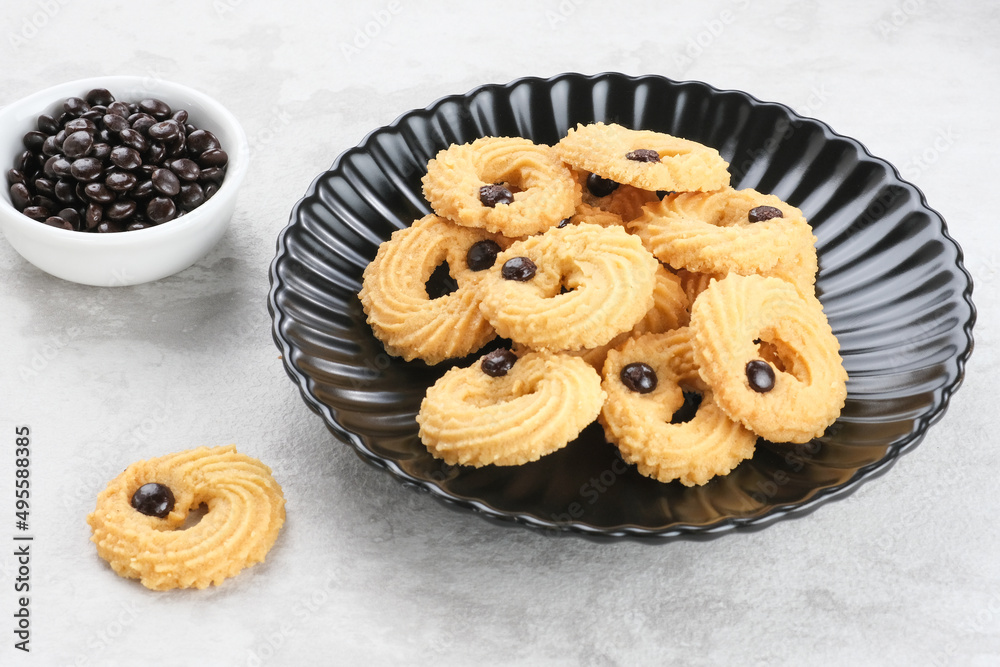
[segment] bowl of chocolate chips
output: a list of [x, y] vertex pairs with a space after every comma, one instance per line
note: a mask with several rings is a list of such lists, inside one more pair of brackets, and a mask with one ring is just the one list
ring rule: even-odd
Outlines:
[[245, 133], [234, 115], [208, 95], [179, 84], [140, 76], [107, 76], [68, 82], [39, 92], [0, 108], [0, 158], [4, 164], [5, 179], [0, 198], [0, 227], [12, 247], [27, 261], [49, 274], [78, 283], [102, 286], [126, 286], [157, 280], [184, 270], [207, 253], [223, 236], [233, 215], [237, 193], [248, 168], [249, 148]]

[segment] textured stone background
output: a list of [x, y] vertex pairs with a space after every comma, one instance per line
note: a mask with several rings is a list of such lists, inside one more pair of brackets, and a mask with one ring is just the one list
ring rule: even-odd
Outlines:
[[[638, 2], [605, 3], [588, 0], [490, 3], [378, 1], [277, 3], [252, 0], [159, 3], [7, 0], [0, 15], [0, 105], [61, 81], [101, 74], [131, 73], [175, 80], [213, 94], [241, 118], [255, 153], [230, 231], [207, 257], [177, 276], [134, 288], [98, 290], [43, 275], [0, 241], [0, 452], [7, 452], [14, 424], [30, 424], [34, 433], [33, 651], [29, 658], [12, 649], [13, 558], [7, 546], [0, 553], [0, 663], [47, 665], [210, 665], [399, 664], [404, 663], [614, 665], [659, 664], [996, 664], [1000, 659], [1000, 573], [995, 462], [998, 229], [991, 203], [996, 177], [1000, 10], [994, 3], [920, 0]], [[977, 284], [977, 346], [963, 388], [924, 442], [883, 476], [806, 517], [706, 543], [600, 544], [502, 527], [445, 508], [362, 463], [308, 411], [280, 365], [265, 304], [274, 239], [312, 179], [369, 131], [441, 96], [523, 76], [608, 70], [698, 79], [788, 105], [862, 141], [921, 188], [964, 248]], [[129, 462], [186, 447], [230, 443], [269, 462], [288, 495], [288, 523], [266, 563], [213, 590], [157, 594], [116, 576], [95, 554], [84, 519], [100, 489]], [[0, 498], [11, 498], [13, 454], [0, 453]], [[0, 499], [0, 540], [9, 545], [8, 506]]]

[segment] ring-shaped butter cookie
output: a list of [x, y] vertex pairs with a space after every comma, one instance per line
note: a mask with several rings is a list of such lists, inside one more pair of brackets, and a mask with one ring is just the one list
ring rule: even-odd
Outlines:
[[730, 180], [728, 165], [717, 150], [700, 143], [653, 131], [629, 129], [616, 124], [597, 123], [578, 125], [556, 144], [555, 148], [564, 161], [573, 167], [602, 177], [623, 185], [629, 185], [644, 191], [708, 191], [728, 187]]
[[497, 258], [496, 265], [488, 271], [481, 285], [483, 297], [479, 308], [500, 335], [530, 348], [554, 351], [571, 351], [603, 345], [620, 333], [631, 329], [652, 307], [658, 262], [642, 245], [640, 240], [620, 227], [603, 227], [587, 223], [551, 229], [543, 234], [514, 243]]
[[[394, 232], [389, 240], [381, 244], [375, 258], [365, 269], [359, 297], [374, 333], [389, 354], [402, 357], [408, 361], [418, 358], [430, 364], [472, 353], [494, 338], [496, 333], [477, 308], [481, 297], [479, 284], [495, 260], [497, 252], [510, 242], [503, 237], [478, 229], [460, 226], [433, 215], [428, 215], [404, 229]], [[429, 295], [426, 286], [434, 271], [446, 261], [450, 275], [457, 284], [457, 290], [443, 295]]]
[[[600, 419], [607, 438], [619, 448], [625, 461], [636, 464], [640, 473], [663, 482], [678, 480], [686, 486], [702, 485], [717, 475], [726, 475], [743, 460], [753, 455], [757, 436], [727, 416], [716, 404], [711, 391], [700, 378], [694, 359], [689, 328], [684, 327], [662, 334], [647, 334], [631, 340], [609, 353], [603, 369], [603, 387], [607, 395]], [[674, 423], [675, 414], [685, 403], [684, 392], [693, 392], [702, 398], [690, 420]]]
[[817, 299], [799, 291], [791, 284], [778, 278], [732, 274], [710, 284], [692, 304], [690, 328], [693, 334], [695, 358], [701, 376], [714, 392], [716, 402], [731, 417], [759, 435], [774, 442], [802, 443], [821, 435], [838, 417], [845, 402], [847, 374], [839, 353], [839, 344]]
[[417, 417], [420, 438], [432, 455], [452, 465], [518, 465], [535, 460], [565, 446], [597, 417], [604, 400], [598, 373], [578, 357], [545, 352], [529, 352], [518, 358], [508, 351], [501, 349], [485, 356], [468, 368], [452, 368], [428, 389]]
[[811, 289], [816, 275], [815, 237], [800, 210], [771, 195], [763, 194], [750, 189], [739, 190], [725, 189], [717, 192], [699, 193], [676, 193], [665, 197], [662, 201], [645, 206], [641, 215], [626, 226], [641, 238], [648, 249], [661, 261], [675, 268], [701, 273], [725, 275], [729, 273], [774, 275]]
[[573, 178], [570, 171], [551, 147], [534, 143], [527, 139], [515, 137], [483, 137], [469, 144], [453, 145], [441, 151], [428, 164], [426, 175], [422, 179], [424, 195], [436, 213], [461, 225], [481, 228], [510, 237], [519, 237], [540, 233], [572, 215], [581, 199], [580, 187]]
[[[134, 463], [114, 479], [98, 495], [96, 508], [87, 518], [98, 553], [122, 577], [139, 579], [149, 589], [204, 588], [235, 575], [244, 568], [264, 560], [285, 520], [284, 497], [269, 468], [257, 459], [238, 453], [233, 445], [213, 448], [202, 447]], [[196, 524], [186, 528], [187, 515], [203, 505], [208, 509]]]

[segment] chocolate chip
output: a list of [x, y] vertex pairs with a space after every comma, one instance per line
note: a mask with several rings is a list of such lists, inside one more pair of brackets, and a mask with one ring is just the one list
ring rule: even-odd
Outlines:
[[482, 271], [490, 268], [494, 265], [497, 256], [501, 250], [500, 245], [491, 240], [485, 240], [474, 243], [467, 252], [467, 267], [473, 271]]
[[116, 166], [122, 169], [127, 170], [137, 169], [142, 163], [142, 157], [140, 153], [133, 148], [126, 146], [117, 146], [111, 150], [110, 156], [110, 161]]
[[22, 210], [27, 207], [31, 200], [31, 194], [27, 187], [24, 183], [16, 183], [10, 187], [10, 194], [12, 203], [18, 210]]
[[173, 196], [179, 193], [180, 189], [180, 182], [176, 174], [168, 169], [159, 168], [154, 171], [151, 178], [154, 188], [159, 192], [168, 196]]
[[652, 367], [642, 362], [635, 362], [627, 365], [620, 371], [620, 379], [625, 386], [632, 391], [642, 394], [649, 393], [656, 389], [658, 382], [656, 374]]
[[96, 124], [91, 120], [85, 117], [80, 117], [80, 118], [72, 120], [66, 123], [63, 129], [69, 134], [79, 131], [84, 131], [93, 135], [97, 130]]
[[85, 131], [81, 130], [68, 135], [62, 146], [63, 154], [68, 158], [72, 159], [81, 158], [87, 156], [93, 145], [93, 135]]
[[221, 145], [215, 135], [209, 131], [205, 130], [197, 129], [188, 134], [186, 143], [188, 152], [199, 154], [211, 149], [219, 149]]
[[[514, 202], [513, 194], [507, 188], [502, 185], [496, 184], [482, 186], [479, 191], [479, 198], [483, 205], [492, 208], [500, 204], [504, 204], [508, 205]], [[204, 164], [204, 156], [208, 154], [212, 151], [206, 151], [198, 160]]]
[[175, 137], [183, 132], [182, 125], [173, 120], [167, 120], [156, 123], [148, 128], [148, 135], [152, 138], [161, 141], [166, 141]]
[[47, 135], [54, 135], [60, 128], [53, 117], [47, 114], [43, 114], [38, 117], [36, 124], [38, 130]]
[[140, 486], [133, 494], [130, 502], [132, 507], [144, 515], [160, 518], [164, 518], [174, 509], [175, 499], [170, 488], [160, 483], [152, 482]]
[[517, 360], [516, 355], [508, 349], [500, 348], [489, 353], [482, 358], [481, 365], [481, 370], [490, 377], [500, 377], [506, 375], [513, 366]]
[[659, 163], [661, 160], [660, 156], [657, 151], [650, 149], [637, 149], [627, 153], [625, 157], [629, 160], [638, 162], [653, 163]]
[[119, 199], [108, 206], [105, 210], [105, 218], [117, 222], [124, 221], [132, 217], [135, 213], [137, 206], [136, 202], [130, 199]]
[[197, 163], [187, 158], [180, 158], [171, 161], [168, 166], [181, 180], [188, 181], [197, 181], [201, 174], [201, 170]]
[[25, 148], [35, 153], [41, 152], [43, 144], [48, 135], [40, 131], [28, 131], [21, 140]]
[[181, 186], [180, 192], [177, 197], [177, 202], [182, 210], [188, 211], [192, 210], [203, 203], [206, 199], [204, 191], [200, 184], [196, 183], [186, 183]]
[[71, 223], [64, 219], [60, 217], [56, 216], [50, 216], [44, 220], [45, 224], [55, 227], [73, 231], [73, 227]]
[[563, 228], [571, 224], [571, 218], [566, 218], [562, 220], [561, 220], [557, 226], [557, 228]]
[[64, 112], [70, 118], [75, 118], [90, 110], [90, 105], [83, 99], [76, 97], [70, 97], [64, 101], [63, 106]]
[[92, 106], [105, 106], [109, 105], [115, 101], [115, 99], [111, 92], [106, 89], [100, 88], [94, 88], [85, 95], [85, 100]]
[[123, 171], [109, 171], [105, 179], [105, 185], [111, 190], [118, 193], [126, 192], [136, 186], [137, 179], [133, 174]]
[[769, 364], [762, 360], [752, 360], [746, 364], [745, 370], [750, 388], [759, 393], [766, 393], [772, 390], [775, 385], [775, 373]]
[[588, 177], [586, 181], [587, 188], [592, 195], [596, 197], [606, 197], [619, 188], [620, 184], [610, 179], [604, 178], [592, 172]]
[[159, 120], [167, 119], [171, 113], [171, 108], [164, 102], [157, 99], [149, 98], [140, 101], [138, 105], [142, 112], [150, 115]]
[[84, 188], [84, 193], [89, 200], [102, 204], [109, 203], [114, 200], [115, 196], [107, 187], [104, 183], [89, 183]]
[[752, 223], [760, 222], [775, 218], [782, 218], [783, 214], [781, 210], [775, 207], [769, 206], [759, 206], [751, 209], [748, 213], [748, 220]]
[[94, 181], [102, 174], [102, 165], [100, 161], [91, 157], [83, 157], [72, 161], [70, 170], [71, 175], [79, 181], [85, 183]]
[[159, 224], [170, 220], [177, 216], [177, 212], [176, 205], [172, 199], [165, 197], [155, 197], [148, 202], [146, 209], [146, 214], [150, 221]]
[[506, 261], [501, 268], [501, 275], [504, 279], [525, 282], [530, 280], [535, 276], [537, 268], [534, 262], [530, 259], [526, 257], [515, 257]]

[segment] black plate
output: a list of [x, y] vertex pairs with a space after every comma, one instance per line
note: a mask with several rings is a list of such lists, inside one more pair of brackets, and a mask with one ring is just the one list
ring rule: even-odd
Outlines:
[[[659, 76], [630, 77], [607, 72], [593, 77], [567, 73], [547, 80], [528, 78], [444, 98], [371, 133], [315, 180], [277, 239], [277, 254], [270, 269], [273, 334], [287, 370], [309, 407], [320, 414], [337, 438], [351, 445], [363, 459], [453, 505], [539, 528], [598, 536], [669, 537], [714, 535], [737, 528], [761, 526], [803, 512], [851, 490], [918, 443], [929, 426], [942, 416], [972, 350], [972, 285], [959, 248], [917, 188], [901, 179], [891, 164], [871, 156], [861, 144], [780, 104], [764, 103], [743, 92], [718, 90], [700, 82], [675, 82]], [[623, 463], [595, 423], [565, 449], [523, 467], [452, 468], [431, 457], [418, 439], [414, 418], [425, 389], [446, 369], [388, 357], [370, 331], [357, 298], [363, 270], [388, 235], [430, 211], [420, 192], [426, 162], [444, 147], [489, 135], [516, 135], [552, 145], [577, 123], [597, 120], [670, 133], [716, 147], [730, 164], [733, 186], [773, 193], [803, 210], [814, 227], [821, 261], [817, 289], [841, 346], [849, 377], [847, 402], [841, 417], [822, 438], [798, 447], [760, 442], [755, 456], [728, 475], [696, 488], [653, 482]]]

